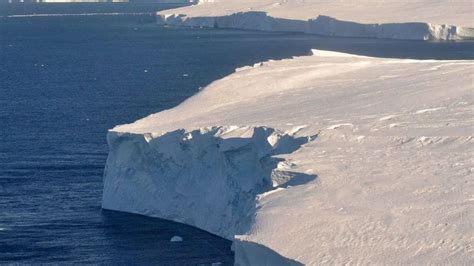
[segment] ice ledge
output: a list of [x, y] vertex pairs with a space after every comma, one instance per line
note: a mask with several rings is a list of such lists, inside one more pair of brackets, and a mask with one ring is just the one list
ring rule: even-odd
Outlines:
[[304, 20], [279, 18], [270, 16], [265, 12], [256, 11], [240, 12], [225, 16], [193, 17], [187, 16], [183, 14], [157, 14], [157, 24], [166, 25], [194, 27], [223, 28], [269, 31], [292, 32], [299, 32], [327, 36], [372, 38], [389, 39], [414, 40], [461, 40], [474, 39], [474, 28], [464, 27], [460, 27], [453, 25], [440, 25], [423, 22], [392, 23], [374, 24], [364, 24], [355, 22], [339, 20], [328, 16], [320, 15], [314, 19]]
[[194, 226], [232, 240], [235, 235], [247, 233], [251, 228], [256, 210], [258, 195], [275, 189], [302, 184], [312, 180], [316, 177], [292, 171], [292, 164], [274, 156], [293, 152], [306, 143], [313, 140], [316, 136], [298, 137], [296, 131], [285, 132], [262, 126], [206, 127], [191, 131], [181, 129], [159, 135], [124, 133], [109, 131], [108, 142], [110, 150], [106, 166], [102, 207], [106, 209], [135, 213], [177, 221]]

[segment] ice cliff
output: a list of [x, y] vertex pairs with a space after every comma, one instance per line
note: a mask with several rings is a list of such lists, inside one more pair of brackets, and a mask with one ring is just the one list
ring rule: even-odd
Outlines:
[[229, 127], [211, 127], [188, 131], [180, 129], [160, 135], [121, 133], [111, 131], [108, 136], [110, 151], [106, 169], [103, 202], [104, 208], [148, 215], [186, 223], [233, 240], [235, 234], [242, 234], [248, 231], [254, 218], [257, 195], [282, 187], [313, 179], [314, 177], [291, 172], [291, 164], [273, 156], [290, 153], [317, 136], [301, 137], [294, 136], [295, 132], [283, 132], [265, 127]]
[[[407, 264], [472, 264], [472, 207], [474, 187], [472, 157], [474, 141], [472, 122], [474, 103], [472, 96], [474, 65], [473, 61], [452, 61], [383, 59], [314, 50], [314, 55], [286, 60], [265, 62], [242, 68], [224, 79], [215, 82], [177, 107], [113, 129], [107, 134], [110, 150], [105, 173], [103, 208], [149, 215], [190, 224], [234, 241], [236, 265]], [[473, 7], [471, 0], [356, 1], [290, 0], [202, 0], [198, 5], [158, 12], [157, 23], [179, 26], [296, 32], [333, 36], [419, 40], [462, 40], [474, 38]]]
[[435, 1], [419, 0], [407, 2], [403, 1], [371, 1], [363, 0], [355, 2], [351, 1], [299, 1], [295, 0], [283, 1], [236, 1], [223, 0], [219, 1], [203, 2], [198, 6], [162, 11], [157, 14], [157, 23], [179, 26], [242, 29], [268, 31], [298, 32], [328, 36], [396, 39], [411, 40], [462, 40], [474, 38], [474, 27], [472, 19], [474, 12], [473, 4], [465, 1]]
[[375, 58], [314, 50], [314, 55], [278, 61], [271, 61], [240, 69], [222, 80], [216, 81], [177, 107], [147, 117], [130, 124], [115, 127], [107, 134], [110, 150], [105, 173], [103, 208], [164, 218], [192, 225], [233, 240], [236, 265], [400, 264], [472, 264], [472, 206], [474, 190], [472, 156], [474, 141], [472, 128], [474, 63], [470, 61], [407, 60]]
[[235, 13], [227, 16], [211, 17], [188, 17], [182, 14], [164, 15], [158, 15], [157, 20], [158, 24], [180, 26], [197, 27], [220, 28], [252, 30], [288, 32], [299, 32], [326, 36], [349, 37], [376, 38], [410, 40], [461, 40], [474, 38], [474, 28], [463, 27], [459, 27], [452, 25], [439, 25], [428, 23], [415, 22], [399, 23], [371, 24], [365, 24], [339, 20], [328, 16], [321, 15], [316, 18], [305, 21], [271, 17], [264, 12], [254, 12], [247, 12]]

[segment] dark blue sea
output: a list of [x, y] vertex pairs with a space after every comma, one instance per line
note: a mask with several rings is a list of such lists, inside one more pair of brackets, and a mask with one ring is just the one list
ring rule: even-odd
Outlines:
[[[231, 30], [169, 28], [156, 26], [151, 15], [38, 17], [0, 17], [0, 263], [79, 263], [185, 265], [208, 265], [217, 262], [230, 266], [233, 262], [231, 242], [195, 228], [168, 221], [123, 213], [101, 210], [102, 176], [107, 154], [106, 136], [107, 130], [118, 124], [129, 123], [148, 115], [175, 106], [211, 82], [230, 73], [237, 67], [271, 59], [279, 59], [308, 54], [312, 47], [369, 55], [406, 58], [474, 59], [474, 44], [470, 42], [415, 42], [326, 38], [297, 34], [250, 32]], [[184, 242], [169, 242], [173, 235], [183, 236]]]

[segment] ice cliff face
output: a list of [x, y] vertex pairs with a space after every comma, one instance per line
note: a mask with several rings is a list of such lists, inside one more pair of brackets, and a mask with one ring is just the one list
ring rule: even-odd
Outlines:
[[[472, 133], [473, 101], [472, 96], [474, 63], [470, 61], [407, 60], [375, 58], [315, 50], [313, 55], [277, 61], [270, 61], [243, 68], [223, 79], [213, 83], [175, 108], [154, 114], [130, 124], [115, 127], [108, 135], [110, 151], [105, 174], [103, 208], [160, 217], [186, 223], [234, 240], [235, 260], [237, 265], [360, 264], [440, 264], [472, 265], [472, 206], [474, 190], [472, 156], [474, 138]], [[224, 125], [254, 125], [232, 127]]]
[[232, 239], [234, 235], [246, 233], [250, 226], [255, 214], [256, 200], [257, 195], [284, 186], [293, 185], [315, 178], [291, 172], [291, 164], [273, 156], [292, 152], [317, 136], [296, 137], [294, 132], [283, 132], [265, 127], [237, 127], [213, 127], [190, 131], [178, 130], [158, 136], [150, 134], [137, 134], [110, 132], [108, 136], [110, 151], [106, 167], [103, 200], [103, 208], [142, 214], [168, 219], [196, 226], [213, 233]]
[[451, 25], [438, 25], [434, 24], [417, 22], [397, 23], [365, 24], [348, 21], [339, 20], [328, 16], [321, 15], [314, 19], [304, 20], [280, 18], [270, 16], [265, 12], [249, 11], [251, 12], [241, 12], [223, 16], [189, 17], [182, 14], [157, 14], [157, 20], [158, 24], [163, 24], [179, 26], [216, 28], [225, 28], [268, 31], [293, 32], [299, 32], [327, 36], [350, 37], [376, 38], [410, 40], [461, 40], [474, 38], [474, 28], [458, 27]]

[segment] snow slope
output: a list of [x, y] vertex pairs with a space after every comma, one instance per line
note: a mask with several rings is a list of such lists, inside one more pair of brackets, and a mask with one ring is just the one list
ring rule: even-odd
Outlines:
[[398, 263], [473, 264], [474, 177], [473, 173], [474, 61], [430, 61], [372, 58], [332, 52], [314, 51], [314, 55], [279, 61], [271, 61], [239, 69], [234, 74], [213, 83], [196, 95], [175, 108], [155, 114], [130, 124], [115, 127], [108, 134], [110, 150], [106, 168], [103, 201], [103, 208], [156, 216], [190, 224], [230, 239], [235, 237], [236, 265], [276, 265], [366, 263], [377, 264]]
[[412, 0], [408, 1], [392, 0], [377, 1], [373, 0], [342, 0], [338, 1], [322, 0], [238, 0], [219, 0], [215, 1], [202, 1], [199, 5], [158, 12], [158, 23], [182, 26], [193, 26], [246, 29], [270, 31], [290, 31], [333, 36], [380, 38], [415, 40], [451, 40], [470, 39], [474, 38], [474, 2], [470, 0]]

